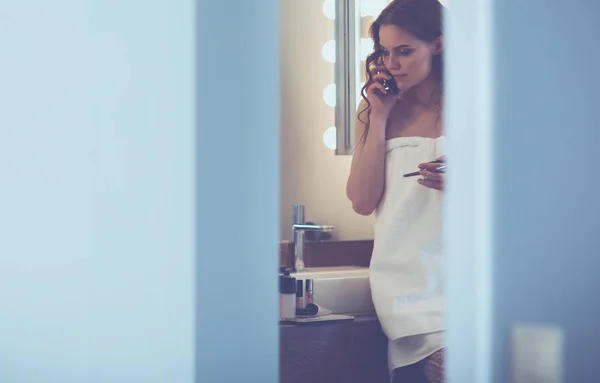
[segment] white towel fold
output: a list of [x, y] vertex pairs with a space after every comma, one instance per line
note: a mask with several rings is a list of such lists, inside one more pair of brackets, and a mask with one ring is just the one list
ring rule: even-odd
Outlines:
[[394, 340], [402, 337], [444, 330], [444, 252], [442, 244], [441, 221], [443, 192], [427, 188], [417, 183], [418, 177], [403, 178], [403, 174], [416, 171], [418, 164], [431, 161], [444, 154], [442, 150], [443, 138], [403, 137], [389, 140], [387, 144], [386, 165], [386, 183], [383, 196], [375, 212], [374, 248], [370, 268], [370, 281], [373, 300], [384, 331], [390, 340]]

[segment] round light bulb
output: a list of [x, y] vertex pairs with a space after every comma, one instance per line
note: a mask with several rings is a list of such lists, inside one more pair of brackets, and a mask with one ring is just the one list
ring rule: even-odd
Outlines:
[[334, 126], [327, 129], [326, 129], [323, 135], [323, 142], [326, 147], [331, 150], [336, 150], [337, 146], [337, 144], [336, 127]]
[[330, 84], [324, 89], [323, 94], [323, 98], [326, 104], [330, 106], [335, 107], [336, 105], [336, 87], [335, 83], [331, 83], [333, 84]]
[[324, 14], [327, 18], [331, 20], [335, 20], [335, 1], [333, 0], [325, 0], [322, 7], [322, 10]]
[[322, 56], [324, 60], [331, 63], [335, 63], [336, 61], [336, 47], [335, 40], [329, 40], [323, 45], [322, 50]]

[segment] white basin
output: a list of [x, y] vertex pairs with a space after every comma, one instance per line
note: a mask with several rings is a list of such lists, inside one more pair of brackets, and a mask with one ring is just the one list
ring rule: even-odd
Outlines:
[[368, 267], [345, 266], [339, 267], [327, 267], [307, 268], [302, 272], [290, 274], [295, 278], [303, 280], [310, 279], [314, 279], [314, 294], [313, 299], [315, 304], [332, 311], [335, 314], [372, 314], [375, 312], [371, 296], [369, 281], [369, 271]]

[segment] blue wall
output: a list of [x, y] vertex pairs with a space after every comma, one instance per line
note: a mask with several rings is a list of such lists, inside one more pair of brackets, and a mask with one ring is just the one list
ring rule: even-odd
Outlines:
[[448, 116], [450, 141], [449, 152], [454, 163], [451, 167], [448, 201], [447, 239], [450, 245], [448, 264], [449, 286], [449, 382], [507, 382], [510, 377], [509, 331], [516, 324], [549, 325], [564, 330], [563, 382], [584, 382], [597, 376], [600, 312], [597, 304], [600, 238], [598, 191], [600, 187], [600, 172], [596, 168], [600, 130], [598, 107], [600, 103], [600, 52], [598, 48], [600, 3], [592, 1], [451, 0], [448, 22], [449, 105]]
[[278, 288], [277, 284], [279, 228], [279, 113], [280, 103], [279, 0], [268, 0], [235, 2], [207, 0], [198, 2], [197, 116], [199, 131], [197, 138], [198, 189], [198, 263], [197, 382], [227, 382], [254, 381], [264, 383], [276, 383], [278, 379]]
[[125, 382], [192, 382], [194, 377], [194, 239], [195, 202], [194, 193], [194, 6], [192, 1], [57, 0], [53, 1], [3, 1], [0, 13], [0, 168], [1, 186], [0, 213], [0, 381], [8, 383]]
[[515, 321], [558, 325], [565, 330], [564, 367], [564, 382], [584, 382], [597, 375], [598, 355], [594, 350], [600, 342], [598, 300], [600, 260], [600, 203], [598, 197], [600, 186], [600, 171], [596, 167], [600, 137], [599, 107], [600, 103], [600, 52], [598, 48], [600, 2], [578, 0], [551, 3], [540, 1], [499, 1], [494, 5], [496, 59], [496, 130], [494, 136], [496, 154], [494, 207], [496, 212], [494, 272], [495, 278], [493, 298], [495, 302], [494, 350], [498, 363], [494, 371], [495, 382], [504, 382], [505, 374], [501, 363], [504, 359], [507, 330]]

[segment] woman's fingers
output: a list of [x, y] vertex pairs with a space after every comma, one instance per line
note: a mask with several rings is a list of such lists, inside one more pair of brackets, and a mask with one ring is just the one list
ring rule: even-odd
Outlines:
[[443, 180], [444, 178], [444, 174], [442, 173], [434, 172], [426, 170], [422, 170], [421, 169], [420, 174], [424, 176], [425, 179], [436, 180]]
[[374, 94], [376, 90], [380, 92], [381, 94], [386, 95], [387, 93], [383, 85], [376, 81], [368, 88], [367, 93]]
[[390, 75], [385, 72], [378, 72], [374, 74], [373, 77], [374, 80], [380, 80], [384, 79], [388, 80], [392, 78]]
[[443, 163], [422, 163], [417, 166], [421, 170], [425, 170], [431, 172], [442, 172], [443, 168], [444, 170], [445, 168]]
[[423, 179], [417, 179], [418, 183], [426, 187], [437, 190], [442, 191], [444, 190], [444, 182], [439, 180]]
[[445, 176], [444, 172], [445, 168], [445, 162], [446, 156], [442, 156], [437, 158], [437, 160], [444, 161], [444, 163], [425, 163], [419, 164], [419, 172], [424, 178], [418, 180], [419, 184], [436, 190], [443, 191], [444, 189], [444, 184]]

